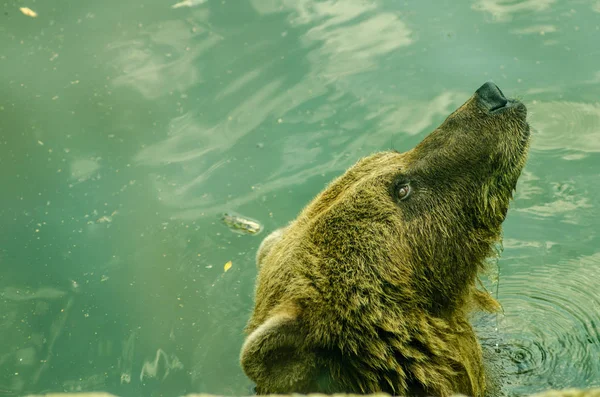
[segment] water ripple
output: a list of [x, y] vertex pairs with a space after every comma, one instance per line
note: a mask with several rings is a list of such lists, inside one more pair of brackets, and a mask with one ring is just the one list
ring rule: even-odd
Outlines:
[[531, 107], [531, 124], [535, 126], [536, 132], [533, 147], [533, 151], [546, 151], [551, 150], [565, 153], [564, 159], [570, 160], [569, 153], [574, 151], [582, 154], [600, 152], [600, 105], [596, 104], [560, 101], [539, 103], [534, 101]]
[[590, 256], [584, 256], [577, 259], [552, 265], [547, 264], [543, 269], [532, 269], [526, 278], [528, 285], [523, 285], [524, 275], [514, 275], [502, 281], [500, 298], [506, 311], [499, 323], [499, 329], [506, 338], [499, 345], [499, 352], [508, 356], [504, 367], [506, 374], [520, 381], [515, 387], [537, 388], [541, 390], [547, 387], [559, 388], [585, 385], [590, 386], [589, 382], [600, 384], [600, 330], [597, 324], [599, 320], [600, 296], [597, 286], [597, 281], [600, 277], [600, 252]]

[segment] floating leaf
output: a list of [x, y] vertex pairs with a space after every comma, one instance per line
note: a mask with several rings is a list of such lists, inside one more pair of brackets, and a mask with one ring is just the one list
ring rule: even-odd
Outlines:
[[38, 15], [36, 12], [27, 7], [21, 7], [19, 10], [25, 15], [34, 18], [38, 16]]
[[232, 261], [228, 261], [224, 266], [224, 271], [227, 272], [232, 266]]

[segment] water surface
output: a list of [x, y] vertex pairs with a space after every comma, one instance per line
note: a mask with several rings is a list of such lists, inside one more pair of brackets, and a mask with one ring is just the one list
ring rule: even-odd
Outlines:
[[[392, 148], [405, 151], [417, 143], [486, 80], [494, 80], [507, 94], [519, 96], [529, 107], [533, 136], [531, 154], [506, 223], [502, 257], [486, 283], [504, 305], [504, 315], [483, 317], [477, 321], [485, 346], [492, 346], [504, 372], [503, 392], [509, 396], [562, 387], [600, 386], [600, 237], [600, 106], [598, 99], [600, 80], [600, 3], [593, 1], [523, 0], [424, 1], [365, 0], [114, 1], [7, 1], [0, 4], [0, 221], [0, 395], [56, 391], [103, 390], [126, 396], [174, 396], [189, 392], [247, 394], [251, 385], [237, 364], [243, 328], [252, 307], [255, 250], [265, 234], [289, 221], [326, 183], [365, 154]], [[233, 233], [218, 218], [226, 210], [259, 220], [266, 230], [256, 236]], [[33, 19], [18, 11], [24, 5], [39, 14]]]

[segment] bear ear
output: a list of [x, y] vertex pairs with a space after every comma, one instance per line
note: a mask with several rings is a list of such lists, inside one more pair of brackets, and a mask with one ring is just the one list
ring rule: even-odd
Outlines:
[[305, 347], [305, 334], [302, 330], [297, 317], [298, 310], [294, 308], [288, 308], [279, 310], [251, 333], [247, 338], [242, 348], [240, 359], [242, 367], [247, 376], [256, 383], [256, 390], [258, 394], [270, 394], [274, 393], [287, 394], [293, 392], [302, 392], [308, 389], [316, 371], [315, 354]]
[[264, 259], [268, 254], [276, 243], [280, 241], [286, 228], [279, 228], [271, 233], [266, 237], [262, 241], [258, 249], [256, 257], [256, 263], [258, 268], [260, 268]]

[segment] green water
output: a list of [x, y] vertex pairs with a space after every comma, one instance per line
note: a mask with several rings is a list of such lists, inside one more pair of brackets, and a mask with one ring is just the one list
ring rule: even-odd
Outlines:
[[[529, 108], [533, 135], [531, 154], [505, 225], [504, 251], [499, 263], [499, 283], [487, 281], [504, 306], [505, 315], [477, 320], [484, 345], [493, 347], [505, 373], [503, 392], [511, 396], [556, 387], [600, 385], [600, 103], [600, 2], [545, 0], [400, 1], [388, 0], [210, 0], [172, 9], [177, 0], [126, 1], [4, 0], [0, 10], [0, 395], [56, 391], [104, 390], [125, 396], [174, 396], [189, 392], [247, 394], [252, 383], [244, 377], [237, 361], [245, 323], [250, 314], [255, 274], [254, 255], [262, 236], [290, 220], [330, 180], [363, 155], [390, 148], [407, 150], [418, 142], [486, 80], [494, 80], [506, 94], [520, 96]], [[227, 210], [259, 220], [265, 229], [258, 237], [234, 233], [218, 219]], [[18, 10], [25, 5], [39, 14], [35, 19]]]

